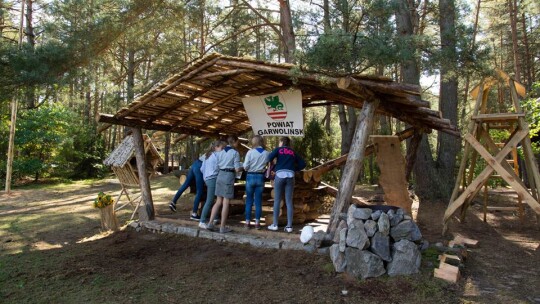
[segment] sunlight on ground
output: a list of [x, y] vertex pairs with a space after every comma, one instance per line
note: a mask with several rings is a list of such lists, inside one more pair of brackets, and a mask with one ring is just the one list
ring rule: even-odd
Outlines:
[[107, 237], [113, 234], [115, 232], [111, 231], [104, 231], [106, 232], [101, 232], [92, 236], [88, 237], [85, 237], [75, 242], [77, 243], [77, 244], [99, 240]]

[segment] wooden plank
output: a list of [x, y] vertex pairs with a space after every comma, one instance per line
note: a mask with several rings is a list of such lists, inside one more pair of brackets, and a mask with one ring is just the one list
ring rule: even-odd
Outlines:
[[140, 185], [141, 194], [143, 205], [139, 210], [139, 220], [144, 221], [153, 220], [155, 215], [151, 191], [149, 178], [146, 172], [146, 159], [144, 151], [144, 142], [141, 129], [139, 128], [131, 128], [134, 143], [136, 159]]
[[[491, 166], [487, 166], [476, 178], [463, 192], [455, 201], [451, 201], [445, 212], [444, 217], [444, 227], [447, 228], [446, 223], [452, 215], [465, 201], [469, 197], [474, 197], [482, 186], [486, 180], [493, 171], [493, 169]], [[505, 157], [528, 133], [527, 131], [521, 130], [514, 135], [503, 149], [497, 155], [495, 159], [499, 163], [503, 161]], [[465, 138], [470, 144], [471, 140], [477, 142], [475, 138], [470, 134], [466, 134]]]
[[412, 200], [409, 195], [408, 189], [408, 185], [405, 172], [406, 168], [405, 159], [401, 152], [401, 145], [398, 136], [389, 136], [373, 135], [370, 137], [376, 146], [376, 161], [380, 169], [380, 173], [379, 182], [383, 189], [384, 193], [384, 200], [388, 205], [397, 206], [405, 210], [407, 214], [411, 215]]
[[434, 276], [435, 278], [439, 278], [451, 283], [456, 283], [459, 279], [460, 275], [459, 274], [459, 268], [455, 266], [445, 263], [441, 263], [439, 267], [440, 268], [434, 269]]
[[525, 117], [525, 113], [494, 113], [492, 114], [480, 114], [474, 115], [473, 114], [472, 119], [480, 122], [497, 122], [514, 121], [518, 120], [519, 117]]
[[[472, 150], [469, 144], [465, 142], [464, 152], [462, 158], [456, 180], [454, 188], [449, 202], [449, 207], [454, 202], [458, 194], [461, 181], [464, 177], [466, 167], [468, 159]], [[473, 115], [477, 115], [481, 105], [483, 99], [484, 93], [484, 86], [482, 82], [479, 86], [479, 90], [480, 94], [478, 94], [473, 112]], [[468, 127], [468, 134], [474, 134], [475, 130], [476, 122], [470, 120]], [[446, 225], [444, 225], [443, 232], [444, 233], [446, 229]]]
[[[466, 137], [466, 139], [470, 144], [474, 146], [476, 151], [485, 159], [489, 166], [499, 173], [504, 180], [514, 189], [537, 214], [540, 214], [540, 203], [536, 201], [528, 191], [518, 182], [516, 180], [515, 176], [509, 172], [500, 164], [501, 160], [496, 159], [475, 139], [471, 137]], [[501, 156], [505, 157], [507, 153]]]
[[473, 239], [465, 237], [459, 234], [456, 234], [453, 240], [455, 244], [462, 244], [468, 246], [466, 247], [470, 247], [474, 248], [478, 246], [478, 240]]
[[[527, 172], [530, 180], [531, 187], [531, 191], [536, 199], [540, 199], [540, 193], [537, 192], [540, 191], [540, 175], [537, 162], [535, 161], [535, 157], [532, 148], [530, 137], [526, 136], [524, 139], [522, 144], [526, 167]], [[521, 106], [520, 106], [518, 94], [516, 90], [516, 82], [509, 78], [509, 85], [511, 94], [511, 98], [516, 112], [522, 112]], [[519, 128], [525, 130], [529, 131], [528, 124], [522, 116], [518, 121]]]
[[347, 161], [340, 182], [339, 192], [338, 193], [333, 208], [329, 224], [327, 230], [327, 232], [332, 238], [339, 223], [339, 216], [345, 209], [349, 207], [353, 191], [360, 172], [361, 165], [364, 158], [365, 150], [369, 136], [372, 131], [375, 111], [380, 101], [376, 99], [374, 100], [366, 100], [359, 115], [356, 129], [353, 138]]
[[491, 206], [487, 206], [487, 210], [492, 211], [519, 211], [519, 207], [505, 207]]

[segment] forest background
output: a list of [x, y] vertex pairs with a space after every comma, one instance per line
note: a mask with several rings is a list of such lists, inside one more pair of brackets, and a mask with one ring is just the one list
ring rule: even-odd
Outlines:
[[[125, 130], [120, 126], [104, 127], [96, 122], [97, 113], [114, 113], [131, 102], [137, 96], [200, 57], [213, 52], [234, 56], [244, 56], [272, 62], [293, 62], [304, 68], [330, 74], [348, 74], [361, 73], [387, 76], [397, 81], [423, 85], [423, 98], [463, 130], [472, 111], [468, 91], [484, 77], [499, 68], [526, 86], [529, 94], [522, 104], [529, 114], [533, 138], [537, 137], [540, 125], [540, 2], [532, 0], [294, 0], [253, 1], [241, 0], [216, 1], [212, 0], [30, 0], [16, 1], [0, 0], [0, 151], [7, 151], [11, 111], [14, 99], [18, 102], [13, 169], [13, 184], [44, 180], [95, 178], [109, 173], [101, 161], [122, 140]], [[296, 140], [296, 145], [311, 167], [347, 152], [356, 126], [357, 110], [342, 105], [305, 109], [306, 137]], [[417, 195], [433, 198], [447, 198], [453, 186], [456, 164], [460, 157], [461, 139], [434, 132], [422, 140], [416, 163], [414, 181]], [[208, 143], [199, 138], [177, 134], [148, 131], [165, 159], [186, 167]], [[381, 116], [376, 122], [379, 134], [391, 134], [406, 127], [398, 121]], [[507, 94], [501, 90], [494, 90], [490, 107], [495, 112], [508, 112]], [[361, 180], [376, 184], [377, 170], [372, 158], [367, 158]], [[5, 181], [7, 156], [0, 152], [0, 180]], [[326, 178], [335, 180], [339, 172], [334, 172]], [[275, 139], [270, 139], [269, 146], [275, 145]], [[165, 174], [171, 169], [165, 165]]]

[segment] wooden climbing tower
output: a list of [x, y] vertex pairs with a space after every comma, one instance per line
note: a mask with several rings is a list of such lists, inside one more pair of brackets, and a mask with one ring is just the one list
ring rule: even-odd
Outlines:
[[[495, 171], [517, 194], [519, 198], [529, 205], [536, 213], [540, 214], [539, 192], [540, 188], [540, 176], [531, 145], [528, 125], [525, 119], [525, 114], [522, 110], [519, 101], [519, 96], [525, 97], [525, 88], [502, 71], [498, 71], [497, 76], [484, 79], [479, 85], [472, 90], [471, 94], [476, 101], [467, 133], [464, 137], [465, 141], [464, 152], [456, 182], [449, 204], [444, 215], [443, 235], [446, 232], [450, 218], [461, 206], [461, 214], [463, 218], [467, 209], [471, 202]], [[488, 107], [488, 97], [491, 88], [500, 82], [509, 89], [511, 104], [506, 105], [513, 110], [503, 113], [492, 113]], [[523, 151], [525, 169], [529, 180], [530, 189], [528, 189], [513, 167], [507, 161], [507, 156], [513, 152], [520, 143]], [[503, 145], [498, 145], [491, 136], [489, 129], [510, 129], [510, 135]], [[478, 157], [482, 157], [485, 161], [486, 166], [479, 174], [475, 174], [475, 169]], [[464, 188], [460, 193], [460, 186], [464, 184]], [[466, 173], [466, 167], [470, 168]]]

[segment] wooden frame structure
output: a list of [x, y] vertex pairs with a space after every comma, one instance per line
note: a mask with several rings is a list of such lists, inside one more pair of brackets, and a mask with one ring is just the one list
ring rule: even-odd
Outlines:
[[[476, 100], [471, 120], [468, 127], [468, 133], [464, 136], [465, 142], [464, 152], [456, 182], [449, 204], [444, 215], [444, 221], [443, 234], [446, 233], [451, 216], [461, 207], [461, 217], [464, 218], [465, 213], [473, 198], [477, 195], [494, 171], [517, 192], [518, 196], [528, 204], [536, 213], [540, 214], [539, 192], [540, 188], [540, 176], [531, 145], [528, 125], [525, 119], [525, 114], [522, 110], [519, 101], [519, 96], [525, 97], [525, 90], [523, 86], [515, 81], [502, 71], [498, 71], [498, 78], [492, 77], [486, 79], [471, 91], [471, 94]], [[500, 81], [509, 88], [511, 101], [514, 112], [508, 113], [489, 113], [487, 106], [489, 92], [492, 86]], [[516, 148], [518, 144], [522, 144], [525, 166], [531, 189], [527, 189], [524, 183], [519, 177], [512, 166], [506, 161], [506, 157]], [[512, 129], [511, 135], [501, 148], [491, 139], [488, 129], [492, 127], [503, 127]], [[483, 158], [488, 165], [474, 178], [475, 167], [479, 156]], [[461, 181], [467, 181], [467, 185], [459, 195]], [[469, 174], [465, 179], [467, 165], [470, 159]]]
[[[142, 192], [138, 194], [129, 191], [134, 188], [140, 189], [139, 168], [137, 167], [136, 152], [136, 148], [134, 135], [127, 135], [124, 139], [111, 153], [103, 162], [105, 165], [110, 166], [120, 182], [121, 190], [114, 203], [114, 209], [117, 211], [131, 205], [134, 209], [131, 218], [132, 220], [142, 200]], [[143, 137], [144, 144], [145, 162], [144, 166], [147, 177], [151, 177], [156, 171], [157, 166], [163, 162], [156, 148], [152, 143], [150, 138], [145, 134]], [[124, 195], [128, 201], [120, 205], [120, 200]]]
[[[341, 104], [361, 109], [350, 152], [347, 156], [344, 172], [334, 208], [329, 229], [330, 234], [337, 227], [338, 215], [350, 205], [353, 186], [358, 176], [375, 115], [391, 116], [408, 124], [413, 128], [412, 147], [407, 156], [407, 173], [414, 162], [417, 144], [424, 132], [429, 132], [433, 129], [460, 137], [459, 130], [447, 119], [443, 118], [440, 112], [429, 108], [429, 103], [421, 99], [421, 86], [393, 82], [390, 78], [361, 75], [330, 75], [304, 70], [303, 67], [290, 64], [276, 64], [249, 59], [224, 56], [219, 54], [211, 54], [198, 60], [179, 73], [171, 77], [114, 114], [100, 114], [98, 122], [128, 126], [134, 130], [151, 129], [214, 138], [232, 134], [239, 136], [251, 128], [249, 121], [241, 100], [244, 97], [270, 94], [294, 88], [301, 90], [303, 107], [321, 106]], [[150, 193], [143, 199], [150, 219], [153, 215], [153, 204]]]

